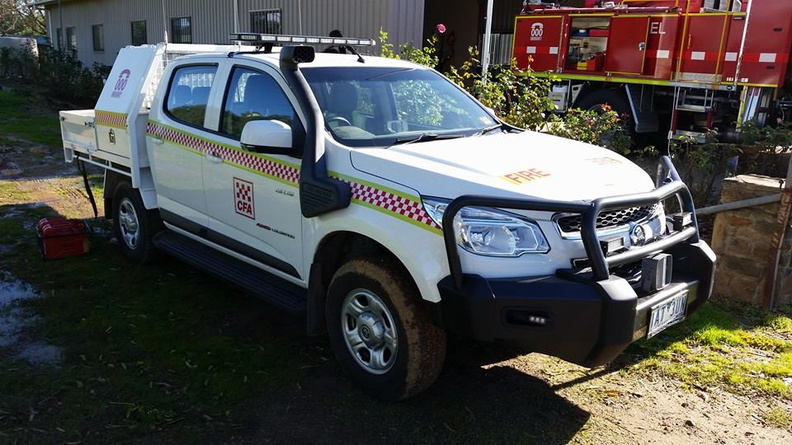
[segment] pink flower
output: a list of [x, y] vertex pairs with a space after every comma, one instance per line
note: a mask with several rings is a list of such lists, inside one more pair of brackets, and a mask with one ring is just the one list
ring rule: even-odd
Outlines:
[[440, 23], [436, 25], [436, 28], [438, 33], [442, 34], [446, 31], [446, 27], [444, 24]]

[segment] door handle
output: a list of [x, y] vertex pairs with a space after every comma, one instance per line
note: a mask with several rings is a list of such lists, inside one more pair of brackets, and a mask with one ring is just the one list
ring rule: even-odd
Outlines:
[[158, 137], [153, 137], [153, 142], [158, 145], [162, 145], [164, 142], [164, 140], [162, 138]]
[[640, 51], [644, 51], [646, 48], [646, 42], [640, 42], [638, 45], [638, 50]]
[[217, 153], [213, 152], [207, 152], [205, 156], [210, 162], [220, 164], [218, 163], [223, 163], [223, 160]]

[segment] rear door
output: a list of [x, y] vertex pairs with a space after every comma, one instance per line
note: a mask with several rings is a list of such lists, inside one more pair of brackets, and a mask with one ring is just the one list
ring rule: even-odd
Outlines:
[[610, 30], [605, 61], [605, 71], [623, 74], [642, 74], [644, 67], [650, 20], [648, 16], [618, 16], [611, 19]]
[[146, 132], [156, 186], [158, 205], [165, 219], [195, 233], [207, 225], [206, 208], [203, 186], [203, 137], [207, 132], [205, 125], [209, 95], [217, 74], [218, 66], [214, 63], [191, 63], [176, 67], [167, 81], [168, 85], [160, 106], [151, 113]]

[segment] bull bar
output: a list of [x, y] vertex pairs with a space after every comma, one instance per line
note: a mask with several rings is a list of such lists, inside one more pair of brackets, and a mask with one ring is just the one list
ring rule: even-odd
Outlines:
[[[653, 308], [685, 294], [685, 315], [691, 313], [708, 299], [712, 288], [715, 259], [710, 247], [699, 240], [697, 220], [691, 194], [668, 157], [660, 159], [656, 188], [650, 192], [601, 198], [588, 202], [567, 202], [537, 199], [506, 199], [484, 196], [467, 195], [456, 198], [445, 209], [442, 222], [444, 228], [452, 228], [454, 219], [460, 210], [470, 206], [581, 214], [581, 237], [588, 259], [588, 267], [557, 270], [555, 276], [545, 277], [502, 279], [487, 279], [475, 274], [463, 273], [454, 229], [443, 230], [450, 274], [437, 284], [442, 298], [439, 303], [428, 303], [432, 319], [441, 327], [475, 339], [486, 341], [513, 341], [530, 347], [533, 351], [546, 353], [585, 366], [596, 366], [606, 363], [622, 352], [631, 342], [646, 336]], [[676, 195], [679, 200], [682, 214], [689, 214], [688, 225], [681, 224], [671, 233], [643, 246], [632, 246], [622, 252], [607, 254], [600, 245], [596, 232], [597, 219], [600, 213], [621, 208], [652, 205]], [[625, 279], [611, 274], [611, 269], [660, 252], [670, 252], [674, 258], [675, 266], [673, 280], [663, 289], [639, 294]], [[536, 317], [547, 320], [546, 324], [530, 325]]]

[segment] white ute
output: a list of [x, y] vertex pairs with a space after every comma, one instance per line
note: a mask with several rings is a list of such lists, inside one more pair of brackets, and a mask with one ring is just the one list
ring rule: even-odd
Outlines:
[[[255, 46], [155, 45], [122, 48], [95, 109], [60, 112], [66, 161], [98, 165], [105, 169], [105, 217], [111, 218], [124, 255], [133, 262], [147, 262], [156, 248], [234, 283], [281, 308], [305, 313], [310, 335], [326, 331], [340, 364], [363, 389], [384, 400], [400, 400], [416, 394], [433, 383], [443, 366], [447, 331], [484, 341], [509, 341], [588, 367], [611, 361], [633, 341], [650, 337], [687, 316], [709, 298], [716, 258], [700, 238], [691, 196], [668, 158], [661, 159], [656, 182], [626, 158], [606, 149], [511, 127], [438, 72], [405, 61], [358, 55], [353, 46], [374, 43], [367, 40], [237, 34]], [[335, 44], [337, 53], [318, 53], [307, 43]]]

